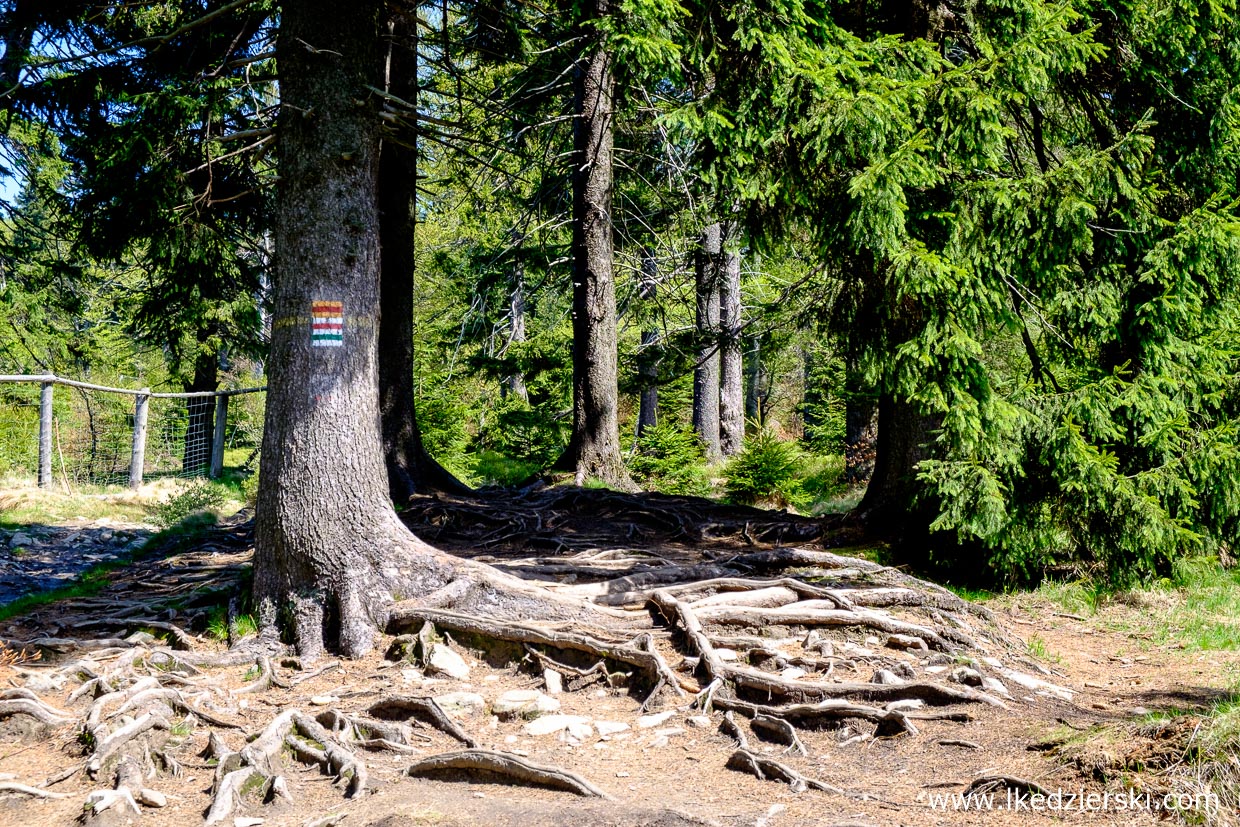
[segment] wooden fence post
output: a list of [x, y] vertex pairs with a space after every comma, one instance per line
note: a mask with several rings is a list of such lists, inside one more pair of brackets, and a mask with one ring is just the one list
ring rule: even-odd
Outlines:
[[215, 400], [214, 431], [212, 444], [210, 470], [210, 478], [217, 479], [222, 476], [226, 430], [226, 422], [228, 402], [228, 395], [218, 395]]
[[44, 382], [41, 387], [40, 408], [38, 486], [47, 489], [52, 487], [52, 441], [53, 419], [53, 392], [54, 384], [50, 382]]
[[133, 431], [129, 486], [132, 489], [139, 489], [142, 483], [144, 470], [144, 455], [147, 429], [148, 407], [150, 396], [150, 388], [143, 388], [135, 398], [135, 413]]

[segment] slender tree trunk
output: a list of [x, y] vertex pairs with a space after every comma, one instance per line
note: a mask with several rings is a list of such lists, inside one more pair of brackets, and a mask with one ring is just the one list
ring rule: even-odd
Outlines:
[[720, 288], [720, 360], [721, 364], [719, 417], [720, 421], [720, 447], [723, 457], [731, 457], [741, 453], [745, 431], [743, 369], [741, 344], [742, 314], [740, 270], [741, 261], [739, 252], [727, 252]]
[[[214, 425], [215, 398], [211, 397], [192, 397], [185, 400], [188, 419], [183, 449], [182, 472], [190, 474], [205, 474], [210, 464]], [[189, 393], [213, 391], [218, 389], [218, 355], [213, 351], [201, 352], [195, 357], [193, 380], [183, 387]], [[202, 337], [205, 343], [205, 333]]]
[[720, 295], [719, 284], [721, 272], [721, 224], [715, 223], [708, 226], [702, 234], [695, 264], [696, 310], [696, 329], [698, 341], [698, 358], [694, 373], [692, 424], [703, 444], [708, 461], [718, 461], [722, 455], [720, 443], [720, 360], [719, 351]]
[[[509, 316], [510, 320], [510, 328], [508, 342], [505, 353], [514, 345], [519, 345], [527, 340], [526, 323], [526, 306], [524, 276], [524, 269], [519, 260], [513, 263]], [[515, 371], [504, 379], [503, 394], [510, 394], [528, 403], [528, 394], [524, 374], [519, 371]]]
[[760, 422], [764, 417], [764, 390], [765, 380], [763, 367], [761, 359], [761, 334], [755, 334], [749, 338], [749, 347], [746, 353], [746, 363], [745, 414], [747, 419]]
[[[397, 503], [406, 503], [415, 493], [429, 491], [469, 493], [470, 489], [444, 468], [425, 449], [416, 416], [414, 385], [414, 289], [417, 215], [416, 211], [417, 149], [385, 141], [380, 152], [378, 196], [380, 244], [381, 249], [379, 351], [383, 356], [378, 365], [383, 444], [390, 496]], [[398, 98], [417, 103], [415, 23], [401, 16], [392, 24], [387, 71], [389, 87]]]
[[[575, 107], [573, 169], [573, 388], [574, 392], [573, 431], [569, 446], [555, 467], [573, 471], [578, 485], [594, 478], [615, 487], [634, 488], [621, 458], [618, 422], [618, 363], [612, 227], [614, 82], [610, 54], [598, 44], [594, 28], [588, 25], [580, 28], [593, 39], [574, 74]], [[609, 13], [609, 0], [589, 0], [584, 14], [586, 24], [603, 18]]]
[[[640, 402], [636, 433], [639, 438], [647, 428], [656, 427], [658, 418], [658, 355], [657, 350], [658, 332], [648, 325], [641, 333], [641, 346], [638, 353], [640, 385]], [[643, 250], [640, 296], [644, 302], [654, 302], [657, 292], [657, 263], [651, 250], [647, 248]]]

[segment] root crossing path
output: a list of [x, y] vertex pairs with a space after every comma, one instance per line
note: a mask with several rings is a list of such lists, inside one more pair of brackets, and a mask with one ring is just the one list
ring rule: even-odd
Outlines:
[[1004, 777], [1028, 777], [1027, 765], [995, 767], [987, 744], [1031, 714], [1069, 714], [1073, 694], [989, 612], [899, 571], [823, 547], [840, 536], [805, 518], [692, 500], [567, 489], [508, 499], [427, 499], [404, 514], [414, 531], [441, 545], [578, 600], [590, 600], [617, 623], [606, 626], [509, 621], [404, 602], [394, 605], [384, 648], [361, 660], [305, 662], [259, 648], [248, 632], [242, 594], [249, 564], [246, 526], [230, 526], [195, 548], [155, 553], [117, 573], [102, 594], [42, 607], [6, 627], [0, 712], [0, 824], [362, 824], [711, 824], [798, 823], [796, 812], [817, 813], [814, 823], [930, 823], [921, 763], [946, 761], [951, 775], [928, 783], [970, 783], [960, 761]]

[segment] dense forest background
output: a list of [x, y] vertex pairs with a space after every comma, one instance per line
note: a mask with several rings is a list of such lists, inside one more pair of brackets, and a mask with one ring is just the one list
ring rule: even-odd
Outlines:
[[[962, 4], [823, 2], [554, 4], [483, 2], [393, 5], [385, 88], [369, 88], [385, 128], [380, 190], [387, 216], [408, 213], [382, 249], [412, 283], [410, 304], [383, 303], [412, 324], [412, 399], [401, 404], [428, 454], [465, 486], [520, 485], [559, 465], [585, 426], [574, 406], [574, 355], [586, 349], [574, 305], [589, 218], [575, 192], [583, 124], [595, 124], [610, 153], [604, 255], [615, 329], [614, 413], [624, 471], [599, 475], [598, 484], [795, 507], [890, 540], [895, 558], [961, 578], [1016, 583], [1067, 570], [1119, 581], [1156, 574], [1184, 553], [1228, 554], [1238, 534], [1236, 192], [1240, 49], [1233, 3], [1008, 0]], [[199, 390], [252, 382], [262, 369], [270, 328], [278, 16], [272, 3], [15, 3], [3, 8], [4, 172], [13, 185], [0, 236], [0, 373], [52, 373], [106, 383]], [[601, 85], [581, 87], [599, 53]]]

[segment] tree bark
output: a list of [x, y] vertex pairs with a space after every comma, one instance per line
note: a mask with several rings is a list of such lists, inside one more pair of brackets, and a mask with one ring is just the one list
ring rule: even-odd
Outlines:
[[698, 358], [694, 373], [692, 424], [703, 444], [708, 461], [718, 461], [722, 455], [720, 440], [720, 358], [719, 354], [720, 294], [719, 285], [722, 266], [721, 241], [721, 224], [713, 223], [703, 231], [695, 263], [696, 311], [696, 329], [698, 341]]
[[[257, 508], [254, 589], [264, 627], [275, 623], [277, 612], [289, 611], [300, 650], [313, 658], [333, 636], [348, 654], [369, 650], [382, 596], [391, 596], [364, 555], [380, 539], [385, 545], [398, 537], [400, 527], [390, 503], [381, 443], [376, 349], [379, 314], [379, 235], [377, 201], [379, 130], [373, 102], [360, 103], [364, 87], [381, 83], [380, 1], [358, 0], [345, 15], [329, 0], [309, 0], [283, 8], [279, 43], [282, 99], [277, 156], [279, 175], [275, 237], [277, 261], [267, 403]], [[337, 321], [343, 321], [338, 340], [331, 338]], [[324, 320], [315, 330], [315, 308]]]
[[[403, 504], [418, 492], [437, 491], [464, 494], [471, 490], [436, 461], [425, 449], [417, 420], [414, 387], [414, 289], [417, 216], [416, 212], [417, 150], [387, 140], [380, 150], [378, 195], [380, 246], [381, 250], [379, 352], [384, 355], [378, 364], [383, 445], [389, 492], [392, 501]], [[416, 24], [400, 15], [391, 24], [388, 59], [388, 85], [393, 95], [417, 104]], [[416, 147], [416, 133], [412, 138], [408, 143]]]
[[740, 289], [740, 252], [727, 252], [725, 256], [723, 275], [720, 286], [720, 401], [719, 406], [721, 454], [725, 457], [733, 457], [742, 451], [745, 428], [742, 353], [741, 349], [742, 309]]
[[[658, 418], [658, 371], [657, 350], [658, 332], [648, 324], [641, 334], [641, 345], [638, 353], [640, 385], [640, 402], [636, 433], [639, 438], [647, 428], [656, 427]], [[653, 302], [657, 294], [657, 263], [651, 250], [643, 249], [640, 297], [644, 302]]]
[[573, 431], [569, 446], [555, 467], [573, 472], [578, 485], [594, 478], [614, 487], [634, 489], [621, 457], [618, 422], [618, 363], [612, 227], [614, 80], [611, 71], [611, 56], [599, 43], [593, 23], [609, 14], [609, 0], [590, 0], [585, 7], [580, 33], [589, 38], [587, 50], [578, 63], [574, 77], [575, 112], [573, 166]]

